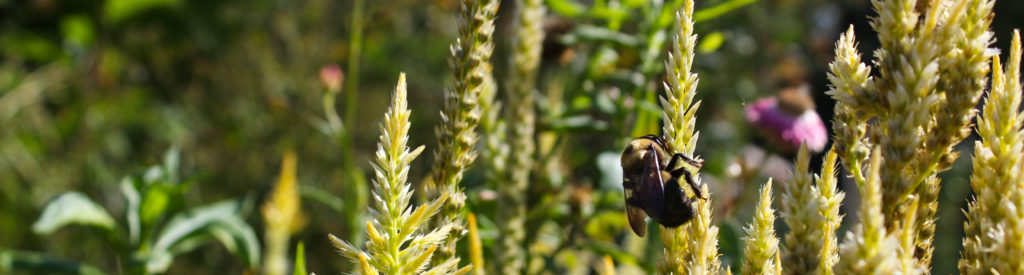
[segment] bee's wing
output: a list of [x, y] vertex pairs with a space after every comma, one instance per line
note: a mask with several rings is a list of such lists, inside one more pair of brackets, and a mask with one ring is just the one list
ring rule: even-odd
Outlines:
[[637, 190], [640, 199], [642, 199], [644, 208], [649, 216], [656, 220], [661, 219], [664, 206], [665, 195], [664, 182], [660, 165], [661, 161], [657, 153], [653, 149], [645, 155], [644, 164], [645, 162], [643, 174], [640, 177]]
[[645, 219], [647, 215], [646, 215], [642, 209], [637, 206], [631, 205], [629, 199], [633, 192], [629, 190], [626, 190], [626, 196], [627, 200], [626, 207], [626, 212], [627, 216], [630, 226], [634, 232], [640, 237], [644, 237], [646, 232], [646, 223]]

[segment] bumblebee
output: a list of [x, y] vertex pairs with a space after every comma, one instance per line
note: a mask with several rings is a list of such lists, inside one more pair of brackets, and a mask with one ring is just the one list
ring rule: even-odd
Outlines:
[[649, 216], [661, 225], [668, 227], [677, 227], [691, 220], [696, 212], [693, 198], [689, 197], [680, 185], [680, 180], [684, 180], [698, 198], [707, 199], [690, 171], [698, 169], [703, 165], [703, 160], [695, 160], [678, 153], [670, 155], [671, 149], [661, 136], [647, 135], [631, 141], [622, 153], [621, 164], [623, 171], [623, 185], [627, 215], [631, 229], [642, 238], [646, 232], [645, 217]]

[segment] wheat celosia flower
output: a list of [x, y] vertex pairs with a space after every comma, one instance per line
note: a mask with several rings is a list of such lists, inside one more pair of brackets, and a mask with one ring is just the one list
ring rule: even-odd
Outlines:
[[536, 110], [534, 85], [544, 37], [543, 23], [546, 10], [542, 0], [519, 0], [515, 2], [517, 14], [511, 51], [510, 74], [508, 81], [508, 100], [513, 116], [508, 120], [511, 131], [511, 147], [516, 149], [511, 153], [509, 172], [510, 181], [498, 185], [499, 203], [499, 212], [501, 239], [496, 247], [502, 274], [520, 274], [524, 268], [527, 254], [522, 249], [525, 237], [526, 203], [527, 190], [530, 180], [530, 171], [534, 164]]
[[[991, 22], [992, 0], [930, 1], [919, 6], [917, 1], [899, 0], [876, 0], [871, 2], [878, 14], [870, 23], [878, 33], [880, 48], [875, 51], [876, 77], [869, 77], [872, 73], [859, 59], [853, 43], [852, 30], [837, 42], [836, 59], [830, 66], [830, 79], [834, 87], [830, 93], [837, 101], [835, 126], [838, 152], [860, 186], [865, 182], [861, 165], [866, 146], [877, 146], [882, 151], [880, 178], [884, 184], [882, 212], [888, 232], [903, 236], [897, 230], [916, 230], [913, 236], [916, 250], [903, 249], [898, 253], [913, 253], [920, 269], [930, 266], [940, 179], [937, 173], [948, 169], [957, 155], [952, 148], [969, 134], [969, 124], [975, 113], [972, 109], [980, 95], [992, 50], [988, 48], [992, 41], [988, 28]], [[914, 225], [900, 223], [911, 212], [916, 212]], [[874, 127], [864, 127], [868, 120], [874, 121]], [[916, 198], [919, 204], [906, 203]]]
[[835, 143], [834, 149], [841, 157], [844, 166], [859, 184], [864, 182], [860, 164], [868, 158], [868, 145], [865, 139], [866, 131], [866, 114], [857, 113], [874, 113], [872, 109], [878, 93], [871, 92], [874, 86], [870, 67], [861, 62], [860, 55], [856, 48], [855, 36], [852, 25], [846, 32], [841, 35], [835, 46], [835, 60], [829, 64], [828, 77], [833, 87], [826, 93], [836, 99], [835, 113], [833, 126]]
[[283, 158], [281, 172], [276, 187], [267, 202], [262, 206], [261, 210], [265, 223], [266, 230], [265, 235], [266, 250], [264, 260], [264, 273], [272, 275], [281, 275], [286, 274], [288, 266], [287, 256], [290, 235], [302, 227], [305, 221], [301, 213], [301, 200], [299, 196], [296, 180], [296, 158], [294, 152], [288, 151]]
[[373, 221], [366, 223], [367, 240], [365, 251], [358, 248], [332, 235], [331, 240], [344, 256], [350, 259], [358, 268], [357, 272], [363, 274], [410, 274], [414, 273], [439, 274], [464, 274], [469, 271], [469, 267], [458, 269], [458, 258], [447, 259], [438, 264], [431, 264], [430, 260], [437, 248], [442, 245], [453, 226], [447, 225], [429, 230], [424, 227], [428, 222], [443, 206], [447, 198], [447, 194], [416, 207], [411, 207], [412, 188], [408, 181], [409, 165], [423, 150], [423, 145], [410, 152], [408, 144], [409, 119], [411, 112], [408, 108], [405, 75], [401, 74], [391, 104], [382, 124], [376, 159], [373, 163], [375, 174], [372, 211]]
[[845, 195], [836, 188], [835, 168], [837, 155], [833, 149], [827, 153], [821, 169], [821, 175], [816, 175], [809, 171], [810, 156], [806, 145], [802, 145], [798, 152], [794, 170], [790, 180], [782, 184], [781, 215], [791, 230], [785, 236], [782, 257], [783, 272], [787, 274], [831, 274], [832, 267], [837, 261], [836, 251], [837, 247], [835, 232], [843, 218], [839, 215], [839, 207]]
[[760, 191], [760, 198], [757, 204], [753, 221], [748, 227], [744, 228], [746, 235], [744, 238], [745, 243], [744, 254], [744, 258], [742, 269], [742, 274], [746, 275], [761, 274], [781, 274], [781, 268], [779, 268], [779, 240], [776, 235], [774, 227], [775, 217], [775, 212], [772, 208], [772, 181], [770, 178]]
[[[693, 103], [698, 81], [697, 74], [691, 72], [697, 36], [693, 34], [693, 0], [683, 1], [682, 11], [676, 14], [677, 26], [674, 38], [673, 48], [666, 65], [668, 83], [665, 83], [666, 95], [661, 98], [664, 124], [663, 135], [674, 153], [680, 153], [694, 159], [700, 159], [693, 155], [699, 133], [695, 133], [696, 111], [700, 103]], [[718, 252], [718, 227], [711, 225], [711, 199], [697, 199], [696, 203], [697, 211], [693, 220], [677, 228], [661, 228], [661, 236], [665, 249], [663, 257], [659, 260], [658, 268], [661, 273], [690, 274], [703, 274], [718, 273], [721, 267]], [[696, 171], [692, 171], [698, 186], [700, 178]], [[701, 186], [703, 194], [709, 194], [706, 186]]]
[[897, 255], [898, 245], [895, 237], [887, 233], [884, 217], [881, 212], [882, 208], [880, 171], [881, 165], [881, 155], [880, 150], [876, 148], [871, 155], [865, 184], [858, 186], [862, 199], [859, 212], [861, 222], [851, 231], [847, 235], [840, 247], [839, 260], [834, 269], [836, 274], [895, 274], [898, 269]]
[[435, 153], [435, 162], [433, 168], [433, 184], [427, 189], [436, 194], [446, 194], [449, 199], [435, 223], [435, 227], [444, 227], [450, 225], [451, 231], [440, 250], [440, 257], [436, 258], [435, 263], [439, 263], [451, 258], [455, 255], [456, 242], [464, 232], [464, 224], [460, 213], [465, 203], [465, 196], [459, 184], [463, 173], [478, 156], [475, 148], [478, 138], [475, 129], [481, 117], [482, 111], [479, 106], [480, 95], [487, 87], [486, 83], [491, 76], [492, 67], [490, 60], [493, 49], [492, 37], [494, 30], [494, 21], [497, 12], [499, 0], [461, 0], [462, 9], [458, 18], [459, 38], [451, 47], [452, 56], [450, 62], [455, 78], [454, 86], [446, 90], [441, 122], [436, 131], [439, 139], [439, 147]]
[[981, 139], [975, 145], [971, 183], [977, 198], [969, 205], [965, 227], [964, 249], [959, 264], [961, 274], [1024, 274], [1024, 229], [1024, 145], [1024, 114], [1020, 110], [1022, 95], [1020, 68], [1022, 50], [1019, 32], [1015, 31], [1007, 65], [1005, 71], [1001, 68], [998, 56], [993, 58], [991, 91], [976, 125]]
[[782, 263], [787, 274], [809, 274], [816, 271], [820, 262], [819, 256], [824, 238], [821, 226], [825, 221], [821, 215], [820, 210], [823, 202], [818, 191], [813, 185], [814, 175], [809, 172], [809, 156], [806, 145], [801, 145], [796, 159], [795, 168], [789, 181], [784, 182], [782, 186], [782, 192], [780, 208], [781, 216], [791, 230], [784, 237], [785, 242], [782, 251]]

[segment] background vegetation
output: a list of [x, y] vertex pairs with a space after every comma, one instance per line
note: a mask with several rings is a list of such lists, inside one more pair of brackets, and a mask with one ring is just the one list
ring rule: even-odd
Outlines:
[[[110, 0], [104, 1], [0, 0], [0, 253], [11, 251], [56, 263], [83, 263], [112, 274], [135, 272], [132, 263], [159, 264], [162, 233], [177, 227], [175, 217], [194, 218], [200, 213], [222, 213], [205, 227], [210, 238], [186, 249], [178, 245], [168, 274], [235, 274], [263, 267], [260, 258], [270, 231], [257, 207], [268, 201], [283, 172], [282, 156], [293, 150], [302, 219], [294, 225], [287, 258], [295, 256], [294, 243], [304, 242], [307, 270], [329, 275], [354, 269], [328, 242], [329, 233], [355, 244], [363, 243], [376, 145], [399, 71], [407, 74], [410, 117], [409, 147], [427, 146], [424, 152], [434, 152], [446, 87], [453, 86], [449, 48], [458, 35], [459, 1], [362, 1]], [[639, 135], [660, 133], [658, 101], [676, 12], [682, 1], [594, 1], [548, 0], [537, 80], [536, 155], [525, 203], [525, 270], [592, 273], [607, 254], [621, 272], [653, 272], [661, 249], [657, 233], [640, 240], [630, 233], [623, 211], [618, 157], [626, 141]], [[697, 128], [702, 133], [695, 151], [707, 161], [701, 174], [712, 193], [722, 264], [738, 271], [743, 253], [742, 226], [752, 220], [760, 186], [770, 177], [786, 183], [796, 149], [765, 140], [744, 118], [745, 105], [805, 83], [828, 130], [835, 102], [828, 96], [827, 66], [840, 33], [853, 24], [862, 54], [879, 47], [867, 18], [873, 14], [868, 1], [721, 0], [696, 2], [695, 32], [700, 38], [692, 71], [701, 74]], [[974, 134], [956, 148], [962, 156], [942, 178], [932, 271], [939, 274], [957, 273], [969, 187]], [[488, 180], [486, 165], [478, 161], [462, 176], [468, 210], [475, 213], [483, 248], [497, 247], [503, 219], [497, 219], [496, 186]], [[89, 220], [101, 226], [72, 226], [48, 232], [38, 222], [49, 202], [86, 198], [111, 216]], [[512, 52], [515, 1], [500, 1], [494, 37], [494, 76], [508, 76]], [[1024, 27], [1024, 2], [996, 1], [994, 22], [995, 48], [1008, 49], [1011, 29]], [[411, 163], [408, 179], [416, 188], [413, 203], [425, 203], [433, 158], [427, 153]], [[337, 65], [344, 76], [338, 88], [322, 82], [321, 69]], [[842, 205], [842, 233], [856, 222], [857, 203]], [[858, 201], [854, 183], [840, 180], [848, 201]], [[147, 202], [137, 206], [126, 196], [128, 185]], [[143, 209], [134, 223], [126, 218], [131, 209]], [[821, 167], [821, 155], [811, 158], [809, 167]], [[484, 249], [485, 260], [498, 259], [492, 250]], [[779, 220], [778, 237], [790, 230]], [[57, 197], [69, 191], [81, 193], [72, 197]]]

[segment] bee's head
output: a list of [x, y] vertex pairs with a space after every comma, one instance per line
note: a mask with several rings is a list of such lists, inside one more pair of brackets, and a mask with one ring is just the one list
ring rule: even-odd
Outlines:
[[624, 176], [628, 177], [632, 175], [638, 175], [642, 172], [645, 165], [648, 165], [644, 161], [648, 153], [653, 153], [660, 154], [659, 159], [664, 159], [665, 156], [663, 143], [660, 138], [652, 135], [637, 138], [631, 141], [623, 151], [621, 159], [621, 165], [623, 169]]

